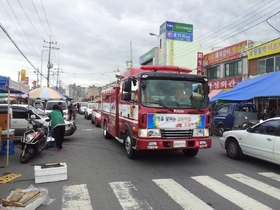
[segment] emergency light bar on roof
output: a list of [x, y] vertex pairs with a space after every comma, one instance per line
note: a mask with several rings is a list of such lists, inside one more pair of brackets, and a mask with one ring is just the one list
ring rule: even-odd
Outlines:
[[192, 71], [191, 69], [175, 66], [165, 66], [149, 65], [144, 65], [139, 68], [143, 70], [158, 71], [156, 70], [165, 71], [163, 70], [168, 71], [176, 71], [186, 73], [191, 73]]

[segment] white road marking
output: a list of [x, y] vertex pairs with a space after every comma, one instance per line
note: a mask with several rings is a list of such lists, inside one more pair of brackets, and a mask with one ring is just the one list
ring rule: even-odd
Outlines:
[[124, 182], [113, 182], [109, 183], [109, 184], [113, 190], [120, 204], [124, 210], [152, 210], [152, 207], [148, 204], [146, 200], [144, 199], [141, 200], [136, 198], [133, 196], [133, 192], [138, 191], [130, 181], [126, 181]]
[[237, 181], [242, 183], [255, 189], [271, 196], [279, 200], [280, 200], [280, 189], [278, 189], [272, 186], [266, 184], [239, 173], [235, 174], [227, 174], [225, 175]]
[[261, 210], [268, 209], [272, 209], [267, 206], [263, 204], [232, 188], [208, 176], [197, 176], [193, 177], [190, 177], [205, 186], [236, 205], [243, 209], [263, 209]]
[[92, 207], [88, 190], [86, 184], [82, 184], [80, 185], [75, 185], [67, 186], [63, 186], [62, 209], [63, 210], [92, 210]]
[[161, 188], [174, 200], [184, 209], [192, 210], [193, 209], [199, 209], [208, 210], [213, 209], [208, 205], [200, 199], [194, 195], [172, 179], [153, 179], [154, 182]]
[[272, 172], [260, 172], [262, 173], [257, 173], [259, 174], [266, 177], [270, 178], [279, 182], [280, 182], [280, 175]]

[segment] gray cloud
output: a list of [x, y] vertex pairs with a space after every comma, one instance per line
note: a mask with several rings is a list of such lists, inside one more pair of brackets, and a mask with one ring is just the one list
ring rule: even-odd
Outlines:
[[[75, 83], [84, 86], [107, 83], [114, 78], [115, 72], [118, 68], [123, 72], [126, 67], [126, 61], [130, 59], [130, 42], [132, 42], [132, 54], [134, 64], [138, 65], [139, 57], [157, 45], [157, 38], [149, 36], [149, 32], [159, 33], [159, 26], [166, 21], [189, 23], [194, 25], [194, 36], [199, 39], [204, 48], [210, 48], [214, 46], [224, 47], [248, 39], [263, 42], [279, 37], [279, 33], [266, 23], [262, 21], [274, 14], [280, 6], [280, 2], [276, 0], [254, 1], [256, 0], [237, 0], [233, 1], [229, 0], [220, 1], [216, 0], [209, 1], [205, 0], [180, 0], [168, 1], [151, 0], [133, 1], [121, 0], [113, 1], [109, 0], [97, 1], [92, 0], [76, 1], [72, 0], [62, 1], [53, 0], [43, 1], [22, 1], [12, 0], [0, 2], [0, 19], [3, 26], [17, 45], [36, 68], [41, 68], [41, 57], [43, 46], [49, 46], [44, 41], [50, 42], [50, 34], [52, 40], [58, 43], [53, 46], [61, 49], [52, 51], [51, 58], [55, 68], [62, 68], [64, 73], [59, 74], [59, 78], [64, 86]], [[31, 81], [36, 80], [36, 76], [32, 67], [18, 51], [2, 30], [0, 36], [1, 43], [0, 52], [1, 74], [17, 80], [19, 69], [26, 69]], [[280, 30], [280, 19], [279, 14], [269, 19], [270, 23]], [[47, 51], [43, 51], [43, 73], [46, 75]], [[192, 49], [194, 54], [199, 49]], [[46, 80], [42, 83], [46, 85]]]

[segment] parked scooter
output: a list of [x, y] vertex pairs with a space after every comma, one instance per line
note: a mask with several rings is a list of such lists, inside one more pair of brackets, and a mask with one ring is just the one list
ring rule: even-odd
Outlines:
[[[27, 128], [22, 138], [21, 137], [20, 150], [21, 148], [20, 161], [22, 163], [27, 163], [33, 155], [37, 154], [44, 149], [47, 143], [47, 139], [49, 134], [48, 127], [46, 127], [41, 123], [31, 118], [31, 119], [26, 120], [32, 125], [32, 128]], [[51, 121], [48, 119], [46, 119], [46, 122]]]

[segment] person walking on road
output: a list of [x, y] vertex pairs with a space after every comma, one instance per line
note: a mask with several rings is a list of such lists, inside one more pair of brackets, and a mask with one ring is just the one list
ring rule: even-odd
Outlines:
[[73, 116], [74, 121], [76, 118], [76, 114], [77, 116], [78, 109], [76, 104], [74, 104], [72, 108]]
[[65, 132], [65, 122], [63, 117], [61, 114], [61, 110], [60, 112], [59, 107], [56, 103], [54, 106], [53, 104], [53, 110], [52, 112], [48, 114], [49, 119], [50, 117], [51, 123], [51, 129], [53, 130], [54, 136], [56, 143], [58, 153], [63, 151], [63, 146], [62, 146], [64, 138]]

